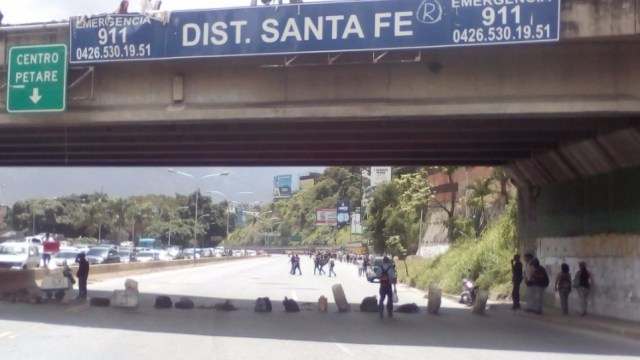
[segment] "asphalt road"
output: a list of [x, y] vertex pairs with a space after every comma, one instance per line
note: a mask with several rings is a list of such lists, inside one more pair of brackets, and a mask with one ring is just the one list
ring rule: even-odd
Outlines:
[[[403, 286], [398, 287], [400, 303], [418, 303], [420, 314], [397, 314], [392, 318], [379, 319], [376, 313], [363, 313], [358, 310], [360, 299], [377, 293], [377, 285], [358, 277], [355, 266], [337, 262], [337, 279], [314, 275], [309, 257], [302, 258], [303, 275], [290, 275], [288, 259], [282, 255], [131, 277], [138, 281], [141, 294], [140, 305], [137, 309], [97, 308], [84, 303], [31, 305], [0, 302], [0, 359], [265, 359], [448, 359], [566, 359], [639, 358], [640, 343], [629, 339], [557, 327], [508, 312], [489, 312], [485, 316], [472, 315], [470, 309], [445, 299], [439, 315], [427, 315], [425, 309], [427, 302], [422, 292]], [[170, 295], [175, 303], [182, 295], [194, 299], [197, 308], [190, 310], [169, 309], [161, 310], [153, 308], [155, 296]], [[333, 301], [330, 286], [341, 282], [353, 307], [351, 312], [339, 313]], [[109, 296], [112, 290], [124, 288], [124, 278], [89, 284], [89, 296]], [[270, 296], [274, 306], [273, 313], [255, 313], [252, 308], [258, 296]], [[302, 309], [301, 313], [285, 313], [281, 301], [285, 296], [299, 300]], [[320, 295], [328, 296], [330, 305], [328, 313], [317, 312], [315, 303]], [[230, 299], [238, 311], [220, 312], [210, 307]]]

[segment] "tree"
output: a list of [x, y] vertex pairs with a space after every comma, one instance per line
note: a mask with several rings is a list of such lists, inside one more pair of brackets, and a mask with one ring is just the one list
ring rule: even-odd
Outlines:
[[508, 205], [510, 200], [509, 189], [509, 185], [510, 177], [507, 173], [504, 167], [495, 167], [492, 172], [491, 179], [498, 183], [499, 189], [498, 188], [499, 196], [497, 203], [500, 210], [504, 209]]
[[397, 206], [398, 200], [396, 193], [396, 187], [392, 184], [385, 184], [378, 187], [374, 193], [369, 208], [369, 215], [365, 222], [367, 233], [373, 242], [374, 250], [378, 253], [383, 253], [386, 248], [386, 240], [388, 237], [388, 230], [387, 225], [392, 226], [392, 224], [387, 222], [394, 212], [394, 208]]
[[486, 213], [486, 204], [485, 197], [492, 194], [491, 186], [493, 179], [491, 178], [477, 178], [473, 184], [467, 186], [467, 189], [471, 191], [470, 195], [467, 198], [467, 203], [472, 215], [472, 222], [474, 226], [476, 236], [480, 236], [488, 221]]
[[434, 167], [431, 169], [447, 176], [449, 188], [451, 193], [448, 207], [446, 203], [442, 203], [437, 197], [435, 191], [432, 192], [431, 200], [447, 214], [447, 221], [444, 223], [447, 228], [448, 236], [450, 241], [455, 241], [456, 237], [455, 236], [456, 231], [455, 226], [456, 222], [454, 218], [457, 199], [457, 189], [454, 188], [454, 181], [453, 176], [459, 167], [453, 166], [444, 166], [440, 167]]
[[406, 263], [407, 251], [402, 244], [400, 236], [392, 236], [387, 239], [386, 244], [387, 252], [394, 256], [396, 256], [404, 262], [405, 268], [406, 273], [407, 277], [409, 276], [408, 267]]

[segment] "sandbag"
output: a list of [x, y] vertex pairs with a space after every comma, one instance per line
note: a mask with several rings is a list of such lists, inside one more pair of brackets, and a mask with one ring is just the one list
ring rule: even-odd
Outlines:
[[318, 310], [321, 312], [326, 312], [328, 309], [328, 300], [325, 296], [321, 295], [318, 300]]
[[340, 312], [346, 312], [351, 310], [350, 304], [348, 303], [343, 289], [341, 284], [334, 284], [332, 287], [333, 297], [334, 295], [334, 300]]
[[179, 301], [175, 303], [175, 308], [180, 309], [191, 309], [194, 307], [194, 303], [190, 298], [186, 297], [181, 297]]
[[131, 293], [138, 293], [138, 282], [132, 279], [126, 279], [125, 284], [125, 290]]
[[171, 308], [173, 307], [173, 303], [169, 296], [157, 296], [156, 298], [154, 307], [160, 309], [166, 309]]
[[362, 301], [360, 305], [360, 311], [365, 312], [378, 312], [379, 308], [378, 301], [376, 296], [373, 296], [369, 297], [365, 297]]
[[270, 299], [267, 297], [260, 297], [262, 298], [257, 298], [254, 309], [255, 312], [270, 312], [272, 311], [272, 307]]
[[395, 310], [395, 312], [402, 313], [418, 313], [419, 311], [417, 304], [413, 303], [407, 303], [409, 304], [405, 304], [398, 306]]
[[299, 312], [300, 310], [298, 305], [296, 301], [285, 297], [284, 301], [283, 302], [283, 306], [285, 307], [285, 311], [288, 312]]

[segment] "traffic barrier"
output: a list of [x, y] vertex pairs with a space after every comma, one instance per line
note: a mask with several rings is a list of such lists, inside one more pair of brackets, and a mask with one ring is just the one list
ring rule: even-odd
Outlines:
[[6, 293], [10, 293], [26, 289], [38, 287], [36, 280], [41, 280], [44, 276], [44, 271], [40, 269], [29, 269], [25, 270], [0, 270], [0, 292]]
[[[250, 259], [255, 257], [215, 257], [211, 258], [202, 258], [194, 260], [182, 260], [139, 262], [111, 264], [96, 264], [90, 266], [89, 280], [100, 280], [127, 275], [169, 270], [188, 267], [209, 265], [213, 263], [246, 259]], [[39, 287], [40, 283], [48, 273], [49, 269], [41, 268], [36, 269], [16, 270], [0, 270], [0, 293], [13, 293], [22, 290]], [[76, 267], [72, 267], [72, 272], [75, 276]]]

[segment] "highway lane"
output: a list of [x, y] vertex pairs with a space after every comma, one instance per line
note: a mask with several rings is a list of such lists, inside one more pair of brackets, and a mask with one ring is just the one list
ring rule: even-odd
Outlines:
[[[79, 354], [92, 359], [261, 359], [430, 359], [435, 358], [458, 359], [569, 359], [636, 358], [640, 353], [640, 343], [610, 336], [570, 330], [528, 320], [524, 317], [504, 312], [490, 312], [485, 316], [472, 315], [469, 309], [456, 303], [444, 300], [440, 316], [426, 315], [424, 308], [427, 302], [422, 292], [405, 286], [398, 286], [400, 303], [415, 302], [422, 308], [420, 314], [398, 314], [392, 319], [379, 319], [377, 314], [360, 313], [356, 306], [364, 296], [375, 295], [378, 284], [370, 284], [363, 278], [358, 278], [355, 266], [336, 262], [338, 277], [314, 276], [312, 263], [308, 257], [302, 257], [302, 275], [289, 275], [290, 264], [285, 256], [272, 256], [159, 273], [131, 276], [139, 282], [141, 302], [137, 309], [96, 308], [78, 302], [67, 306], [55, 304], [36, 305], [0, 303], [0, 352], [2, 359], [43, 359], [76, 358]], [[196, 310], [169, 309], [161, 310], [152, 308], [157, 294], [170, 295], [175, 302], [182, 296], [189, 296], [196, 302]], [[331, 285], [338, 282], [343, 284], [354, 311], [338, 314], [331, 293]], [[113, 289], [122, 289], [125, 277], [89, 284], [89, 296], [108, 296]], [[254, 300], [260, 296], [270, 296], [275, 310], [269, 314], [256, 314], [253, 310]], [[301, 303], [303, 311], [295, 314], [285, 313], [281, 303], [284, 296], [295, 298]], [[229, 298], [239, 309], [232, 312], [221, 312], [209, 308]], [[329, 313], [319, 313], [314, 306], [321, 293], [330, 299]]]

